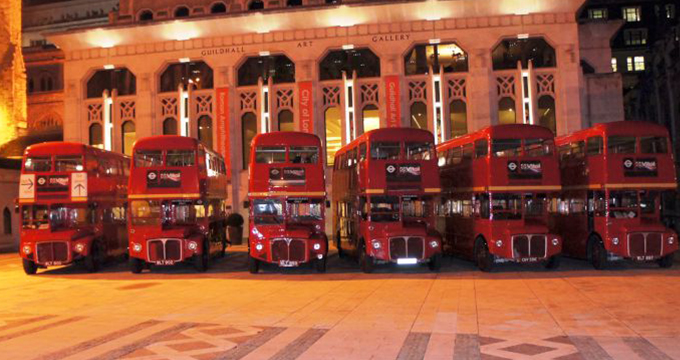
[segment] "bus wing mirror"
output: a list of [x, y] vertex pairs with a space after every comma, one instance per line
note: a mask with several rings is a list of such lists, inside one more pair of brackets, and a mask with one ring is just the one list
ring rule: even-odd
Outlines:
[[326, 208], [330, 208], [331, 206], [331, 202], [328, 200], [326, 200], [325, 203]]

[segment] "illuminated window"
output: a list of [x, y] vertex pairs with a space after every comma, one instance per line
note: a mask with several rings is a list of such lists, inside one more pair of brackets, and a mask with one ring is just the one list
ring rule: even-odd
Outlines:
[[634, 70], [637, 71], [644, 71], [645, 69], [645, 60], [644, 56], [635, 56], [633, 59], [634, 66]]
[[264, 9], [264, 2], [260, 0], [254, 0], [249, 3], [248, 8], [250, 10], [255, 10]]
[[530, 60], [534, 68], [548, 68], [556, 66], [555, 50], [543, 38], [535, 37], [534, 38], [520, 39], [515, 38], [502, 40], [492, 52], [493, 70], [502, 70], [517, 69], [518, 62], [521, 62], [522, 68], [527, 69]]
[[279, 112], [278, 117], [279, 131], [295, 131], [294, 126], [294, 119], [293, 112], [289, 110], [283, 110]]
[[326, 153], [327, 165], [329, 166], [333, 165], [335, 153], [339, 150], [342, 144], [342, 127], [341, 112], [339, 107], [331, 107], [326, 110], [324, 115], [325, 131]]
[[554, 133], [556, 133], [556, 120], [555, 105], [555, 101], [552, 96], [545, 95], [538, 98], [538, 105], [539, 125], [549, 128]]
[[633, 67], [633, 58], [631, 57], [627, 57], [626, 61], [627, 65], [627, 71], [632, 72], [634, 68]]
[[174, 13], [174, 17], [178, 18], [181, 17], [185, 17], [189, 16], [189, 8], [185, 6], [181, 6], [177, 8], [176, 9]]
[[163, 135], [177, 135], [178, 133], [177, 125], [177, 121], [173, 118], [168, 118], [164, 120], [163, 125]]
[[512, 124], [516, 123], [516, 119], [515, 102], [513, 98], [505, 97], [499, 100], [499, 111], [498, 115], [499, 119], [499, 124]]
[[627, 22], [639, 22], [641, 19], [641, 8], [639, 7], [623, 7], [622, 9], [623, 15], [623, 19]]
[[363, 129], [364, 133], [373, 130], [380, 128], [380, 113], [378, 107], [372, 104], [364, 106], [362, 113], [363, 123]]
[[202, 142], [209, 148], [213, 149], [213, 140], [212, 125], [212, 121], [210, 117], [206, 115], [204, 115], [199, 118], [198, 123], [198, 139]]
[[125, 121], [122, 126], [122, 149], [124, 154], [128, 155], [132, 155], [132, 148], [133, 144], [136, 139], [136, 131], [135, 124], [131, 121]]
[[430, 65], [436, 73], [440, 69], [438, 68], [443, 67], [444, 73], [463, 72], [468, 71], [468, 60], [467, 55], [456, 43], [446, 43], [448, 44], [425, 45], [417, 45], [404, 57], [405, 69], [406, 75], [425, 74], [429, 72]]
[[119, 69], [107, 70], [100, 70], [94, 73], [87, 83], [87, 98], [98, 98], [102, 97], [103, 91], [108, 90], [110, 94], [114, 88], [117, 90], [119, 96], [134, 95], [136, 92], [136, 78], [134, 74], [124, 67]]
[[295, 65], [289, 58], [284, 55], [275, 55], [273, 56], [249, 57], [238, 69], [238, 86], [252, 86], [258, 84], [258, 79], [261, 77], [266, 85], [270, 76], [274, 84], [285, 83], [295, 83]]
[[427, 118], [427, 107], [425, 103], [421, 102], [415, 102], [411, 105], [410, 112], [410, 127], [414, 128], [426, 130], [428, 129]]
[[450, 122], [451, 138], [458, 137], [467, 134], [467, 107], [465, 102], [459, 99], [451, 102], [450, 107]]
[[89, 128], [89, 145], [102, 149], [104, 148], [103, 137], [103, 129], [100, 123], [93, 123]]
[[617, 60], [616, 58], [612, 58], [611, 61], [611, 65], [613, 73], [618, 71]]
[[608, 10], [605, 8], [599, 8], [595, 9], [589, 9], [589, 18], [592, 19], [607, 19], [608, 17]]
[[674, 19], [676, 16], [676, 8], [675, 4], [666, 4], [665, 7], [665, 15], [667, 19]]
[[213, 88], [213, 71], [204, 61], [195, 61], [197, 62], [177, 63], [169, 65], [166, 70], [162, 73], [160, 81], [160, 92], [176, 92], [181, 83], [185, 89], [191, 83], [197, 90]]
[[153, 12], [150, 10], [145, 10], [140, 12], [138, 17], [139, 21], [149, 21], [153, 20]]
[[243, 168], [244, 170], [248, 168], [250, 155], [250, 149], [252, 140], [257, 133], [257, 118], [255, 114], [251, 112], [247, 112], [242, 117], [242, 146]]
[[337, 50], [329, 52], [323, 59], [319, 65], [320, 71], [320, 80], [338, 80], [342, 79], [342, 71], [346, 73], [349, 79], [355, 70], [358, 78], [380, 77], [380, 60], [378, 56], [373, 53], [370, 49], [362, 48], [364, 49], [342, 50]]
[[222, 13], [226, 13], [227, 9], [225, 4], [221, 2], [219, 2], [212, 5], [210, 10], [212, 14]]
[[624, 40], [626, 45], [628, 46], [643, 45], [647, 44], [647, 29], [629, 29], [624, 31]]

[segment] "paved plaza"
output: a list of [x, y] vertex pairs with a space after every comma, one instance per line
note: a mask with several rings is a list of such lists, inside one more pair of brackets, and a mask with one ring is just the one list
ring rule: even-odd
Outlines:
[[446, 259], [441, 273], [433, 274], [425, 268], [380, 268], [373, 274], [362, 274], [354, 263], [331, 254], [328, 274], [318, 274], [306, 269], [283, 271], [268, 269], [257, 275], [247, 274], [245, 246], [231, 248], [227, 258], [217, 260], [207, 274], [198, 274], [189, 266], [157, 269], [138, 275], [129, 274], [125, 264], [111, 265], [101, 273], [89, 274], [77, 267], [54, 268], [29, 277], [24, 274], [17, 254], [0, 254], [0, 359], [391, 359], [680, 359], [680, 265], [664, 271], [653, 265], [620, 265], [609, 271], [594, 271], [587, 263], [566, 258], [558, 271], [547, 271], [539, 266], [502, 265], [492, 274], [479, 273], [471, 263], [457, 259]]

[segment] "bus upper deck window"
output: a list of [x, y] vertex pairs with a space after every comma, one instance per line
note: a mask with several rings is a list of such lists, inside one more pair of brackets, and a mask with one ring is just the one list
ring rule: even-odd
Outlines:
[[370, 148], [371, 155], [371, 159], [376, 160], [394, 160], [399, 158], [400, 154], [400, 142], [372, 142]]
[[289, 152], [290, 162], [298, 164], [317, 164], [319, 157], [319, 153], [318, 148], [314, 146], [298, 147], [291, 146]]
[[492, 153], [494, 157], [504, 157], [517, 156], [521, 155], [521, 151], [522, 143], [521, 139], [493, 139], [492, 142]]
[[609, 136], [607, 139], [607, 148], [609, 153], [624, 154], [632, 154], [636, 152], [636, 138], [633, 136]]
[[641, 153], [646, 154], [664, 154], [668, 152], [668, 146], [666, 137], [652, 136], [646, 137], [640, 137], [640, 149]]
[[51, 171], [52, 166], [52, 162], [50, 157], [32, 157], [26, 159], [25, 166], [25, 171], [38, 172]]
[[264, 147], [256, 147], [256, 163], [270, 164], [275, 163], [284, 163], [286, 155], [286, 148], [282, 146], [268, 146]]
[[162, 166], [163, 161], [162, 152], [159, 150], [138, 150], [134, 155], [134, 161], [136, 167], [145, 167]]
[[406, 151], [406, 158], [410, 160], [428, 160], [432, 158], [433, 148], [432, 144], [427, 142], [407, 142], [405, 147]]
[[192, 150], [168, 150], [166, 157], [166, 165], [169, 166], [174, 167], [195, 166], [195, 152]]
[[55, 171], [83, 171], [84, 169], [83, 164], [83, 160], [81, 156], [56, 156], [55, 161]]
[[554, 144], [552, 139], [525, 139], [525, 152], [527, 156], [539, 157], [540, 156], [548, 156], [552, 154]]

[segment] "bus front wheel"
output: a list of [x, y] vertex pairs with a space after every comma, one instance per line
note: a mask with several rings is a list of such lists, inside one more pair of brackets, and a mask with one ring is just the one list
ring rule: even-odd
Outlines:
[[361, 270], [365, 273], [372, 273], [374, 269], [374, 262], [373, 257], [367, 254], [367, 250], [366, 250], [364, 242], [362, 241], [360, 248], [360, 264]]
[[325, 273], [326, 271], [326, 259], [325, 257], [322, 259], [317, 259], [315, 262], [315, 268], [317, 273]]
[[674, 260], [674, 253], [671, 253], [661, 258], [658, 262], [660, 267], [663, 268], [668, 268], [672, 267]]
[[248, 256], [248, 267], [249, 271], [251, 274], [255, 274], [258, 273], [259, 269], [259, 260], [256, 259], [249, 255]]
[[441, 268], [442, 262], [442, 255], [443, 254], [439, 253], [434, 255], [430, 258], [430, 262], [428, 264], [429, 270], [435, 272], [439, 272]]
[[544, 265], [546, 269], [550, 269], [553, 270], [558, 268], [560, 264], [561, 258], [559, 255], [555, 255], [553, 256], [552, 256], [546, 261]]
[[26, 259], [22, 259], [22, 263], [24, 271], [27, 275], [32, 275], [36, 274], [37, 270], [37, 265], [32, 261]]
[[481, 238], [477, 238], [475, 245], [475, 258], [476, 264], [479, 269], [484, 272], [490, 272], [493, 267], [493, 260], [492, 256], [489, 251], [486, 241]]
[[194, 266], [198, 272], [206, 272], [209, 266], [210, 251], [210, 247], [207, 240], [203, 242], [202, 252], [199, 256], [194, 255]]
[[137, 258], [131, 257], [130, 260], [130, 269], [133, 274], [138, 274], [142, 272], [145, 264], [142, 260]]
[[607, 252], [602, 242], [599, 238], [592, 235], [588, 243], [589, 247], [590, 261], [594, 268], [598, 270], [602, 270], [607, 268], [608, 264]]
[[89, 254], [84, 258], [83, 262], [87, 271], [90, 273], [93, 273], [99, 271], [103, 263], [103, 257], [104, 253], [98, 241], [92, 241], [92, 247]]

